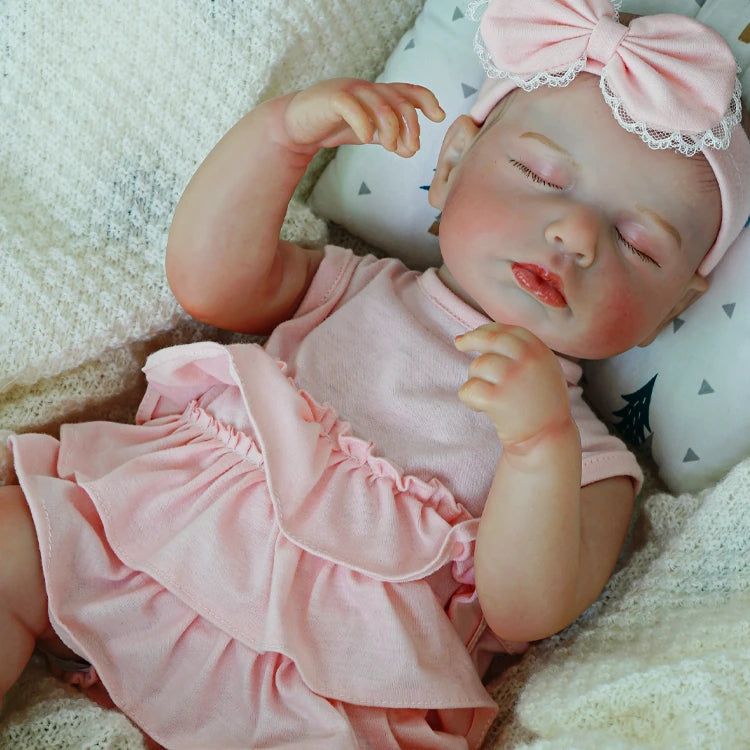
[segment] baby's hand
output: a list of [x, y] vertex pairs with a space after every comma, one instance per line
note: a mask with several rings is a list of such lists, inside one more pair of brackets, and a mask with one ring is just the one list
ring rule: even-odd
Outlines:
[[533, 334], [524, 328], [496, 323], [490, 323], [456, 338], [456, 347], [461, 351], [476, 351], [480, 353], [470, 364], [468, 381], [459, 390], [459, 399], [473, 410], [486, 413], [493, 423], [500, 439], [506, 449], [556, 429], [570, 420], [570, 409], [566, 382], [559, 362], [553, 352]]
[[419, 127], [416, 110], [421, 110], [431, 121], [440, 122], [445, 116], [433, 93], [424, 87], [403, 83], [373, 83], [359, 79], [341, 78], [321, 82], [297, 93], [289, 100], [285, 115], [285, 124], [288, 137], [295, 144], [316, 149], [347, 144], [362, 144], [377, 143], [403, 157], [412, 156], [419, 148]]

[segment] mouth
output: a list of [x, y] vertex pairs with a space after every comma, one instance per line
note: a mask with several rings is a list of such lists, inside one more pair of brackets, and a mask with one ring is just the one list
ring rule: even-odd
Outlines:
[[567, 307], [567, 302], [563, 292], [563, 284], [560, 277], [543, 267], [533, 264], [512, 263], [511, 270], [519, 286], [547, 306], [558, 308]]

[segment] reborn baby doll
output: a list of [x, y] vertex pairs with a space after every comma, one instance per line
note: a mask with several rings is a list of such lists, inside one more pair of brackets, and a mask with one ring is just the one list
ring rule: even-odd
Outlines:
[[150, 736], [167, 747], [479, 747], [496, 711], [480, 680], [489, 652], [516, 650], [569, 624], [599, 595], [617, 559], [641, 476], [636, 461], [596, 419], [581, 398], [577, 358], [604, 357], [647, 341], [706, 289], [708, 275], [741, 228], [750, 206], [740, 175], [750, 166], [750, 144], [741, 129], [736, 63], [722, 37], [692, 19], [662, 14], [622, 25], [608, 0], [497, 0], [483, 16], [484, 60], [490, 77], [470, 115], [458, 118], [446, 134], [429, 197], [442, 214], [440, 240], [444, 264], [419, 275], [393, 260], [357, 257], [341, 247], [305, 248], [278, 238], [287, 204], [312, 156], [322, 147], [373, 142], [407, 157], [419, 147], [417, 109], [435, 121], [443, 115], [432, 93], [418, 86], [336, 79], [262, 103], [236, 124], [202, 163], [177, 206], [167, 249], [167, 275], [178, 300], [194, 317], [231, 330], [270, 334], [266, 346], [201, 343], [158, 351], [145, 366], [149, 384], [135, 424], [87, 423], [63, 427], [60, 442], [40, 434], [10, 438], [20, 486], [0, 488], [2, 687], [4, 695], [38, 644], [52, 659], [84, 658], [76, 681], [100, 679], [116, 704]]

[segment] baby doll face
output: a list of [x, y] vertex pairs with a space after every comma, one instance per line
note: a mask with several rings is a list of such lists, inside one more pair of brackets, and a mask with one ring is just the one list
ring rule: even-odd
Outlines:
[[572, 356], [592, 359], [610, 356], [647, 341], [704, 290], [707, 284], [695, 271], [717, 234], [721, 213], [719, 193], [711, 168], [702, 156], [688, 158], [670, 151], [654, 151], [617, 125], [598, 88], [598, 77], [583, 73], [565, 89], [541, 88], [531, 93], [517, 92], [502, 102], [499, 117], [494, 112], [480, 132], [468, 117], [459, 118], [446, 137], [429, 197], [434, 206], [441, 208], [440, 241], [444, 264], [440, 275], [454, 290], [494, 320], [527, 327], [555, 351]]

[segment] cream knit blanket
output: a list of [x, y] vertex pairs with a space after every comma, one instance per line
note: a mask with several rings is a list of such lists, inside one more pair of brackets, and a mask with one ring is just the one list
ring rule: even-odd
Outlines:
[[[163, 253], [172, 210], [191, 173], [217, 139], [242, 113], [262, 99], [334, 75], [374, 76], [421, 7], [421, 0], [245, 0], [127, 0], [72, 3], [59, 0], [3, 0], [0, 13], [0, 430], [54, 430], [60, 422], [80, 418], [129, 419], [143, 389], [139, 368], [151, 349], [208, 336], [228, 341], [228, 336], [187, 321], [164, 282]], [[649, 490], [622, 567], [596, 605], [562, 635], [541, 643], [491, 685], [502, 711], [488, 747], [581, 748], [722, 748], [742, 746], [750, 735], [747, 700], [750, 690], [750, 462], [745, 462], [723, 483], [701, 495], [675, 498]], [[100, 708], [52, 678], [34, 662], [8, 698], [0, 716], [0, 748], [142, 748], [141, 736], [123, 716]], [[327, 228], [297, 200], [289, 210], [286, 236], [321, 241]], [[0, 449], [0, 479], [9, 465]]]
[[544, 750], [729, 750], [750, 747], [750, 461], [738, 464], [722, 482], [700, 494], [675, 497], [648, 486], [620, 567], [597, 602], [566, 631], [533, 647], [523, 660], [494, 681], [490, 688], [502, 711], [487, 742], [487, 747]]
[[[179, 0], [66, 3], [61, 0], [5, 0], [0, 6], [0, 248], [0, 428], [11, 430], [45, 429], [81, 412], [100, 415], [121, 414], [123, 392], [137, 390], [138, 372], [147, 341], [185, 321], [165, 282], [162, 259], [173, 208], [192, 173], [221, 135], [246, 111], [261, 100], [334, 75], [376, 76], [398, 37], [412, 24], [422, 0], [363, 3], [358, 0], [249, 0]], [[322, 240], [326, 228], [300, 203], [293, 203], [285, 230], [288, 237]], [[207, 335], [191, 325], [183, 337]]]

